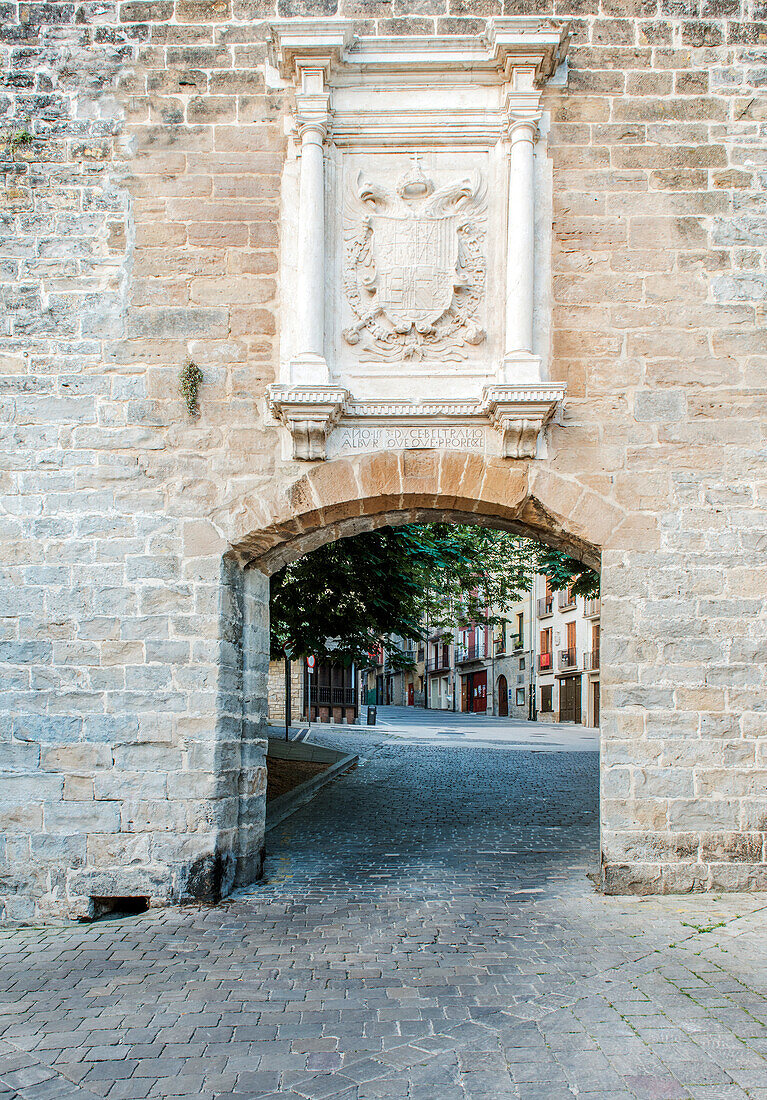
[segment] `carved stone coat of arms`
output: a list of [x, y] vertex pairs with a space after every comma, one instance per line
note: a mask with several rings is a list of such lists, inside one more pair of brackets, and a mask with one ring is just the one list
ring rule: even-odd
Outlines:
[[355, 320], [342, 334], [352, 346], [364, 338], [364, 357], [384, 361], [431, 359], [466, 359], [468, 345], [480, 344], [486, 336], [477, 319], [487, 277], [484, 250], [486, 200], [481, 174], [477, 171], [435, 189], [434, 182], [424, 175], [417, 163], [392, 189], [358, 176], [346, 207], [344, 289]]

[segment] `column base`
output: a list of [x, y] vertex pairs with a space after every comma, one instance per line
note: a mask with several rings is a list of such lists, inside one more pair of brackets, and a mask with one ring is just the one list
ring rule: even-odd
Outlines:
[[504, 384], [534, 385], [541, 382], [541, 368], [542, 364], [541, 357], [525, 351], [510, 351], [504, 355], [499, 374], [499, 383]]
[[309, 353], [304, 353], [292, 358], [289, 363], [290, 379], [290, 386], [324, 386], [329, 384], [330, 379], [328, 366], [325, 357]]

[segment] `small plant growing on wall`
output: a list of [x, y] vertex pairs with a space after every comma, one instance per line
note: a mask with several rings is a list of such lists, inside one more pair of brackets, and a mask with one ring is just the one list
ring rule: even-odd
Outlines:
[[199, 415], [199, 388], [203, 380], [202, 370], [188, 357], [180, 373], [180, 387], [189, 415], [195, 417]]
[[17, 152], [22, 148], [31, 144], [33, 139], [31, 133], [25, 128], [13, 130], [6, 135], [6, 155], [15, 161]]
[[10, 142], [10, 151], [14, 159], [18, 150], [19, 149], [32, 143], [32, 136], [30, 132], [24, 129], [11, 133]]

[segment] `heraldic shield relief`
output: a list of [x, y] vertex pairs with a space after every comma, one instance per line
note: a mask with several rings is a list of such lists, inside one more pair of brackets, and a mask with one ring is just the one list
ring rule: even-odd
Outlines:
[[365, 358], [387, 362], [422, 359], [461, 360], [467, 357], [466, 345], [478, 345], [486, 338], [478, 318], [485, 287], [486, 271], [484, 248], [486, 200], [481, 174], [477, 171], [438, 188], [423, 174], [416, 157], [414, 166], [397, 183], [393, 190], [358, 176], [346, 205], [344, 290], [356, 322], [342, 333], [348, 344], [363, 343], [361, 350]]

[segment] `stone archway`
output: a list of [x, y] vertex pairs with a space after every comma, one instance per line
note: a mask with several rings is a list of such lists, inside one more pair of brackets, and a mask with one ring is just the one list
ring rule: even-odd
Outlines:
[[533, 467], [530, 463], [509, 463], [501, 459], [457, 452], [422, 451], [372, 453], [321, 463], [271, 496], [255, 492], [215, 517], [237, 557], [244, 564], [254, 565], [269, 575], [287, 562], [327, 542], [387, 524], [407, 523], [428, 515], [488, 524], [531, 535], [567, 551], [599, 570], [602, 547], [619, 549], [628, 543], [636, 546], [641, 538], [651, 548], [657, 536], [655, 522], [626, 509], [580, 480]]
[[[531, 467], [452, 451], [383, 452], [328, 462], [314, 467], [271, 498], [255, 494], [241, 502], [224, 517], [233, 556], [243, 571], [243, 735], [237, 863], [237, 881], [245, 883], [255, 876], [262, 839], [259, 826], [263, 818], [263, 792], [258, 781], [260, 736], [265, 714], [263, 702], [268, 660], [268, 577], [281, 566], [326, 543], [386, 525], [439, 520], [483, 524], [531, 536], [565, 550], [600, 571], [608, 563], [603, 596], [605, 646], [609, 644], [615, 619], [611, 601], [612, 570], [620, 563], [622, 539], [637, 541], [642, 533], [651, 546], [654, 527], [577, 480]], [[602, 768], [606, 791], [610, 789], [608, 762]]]

